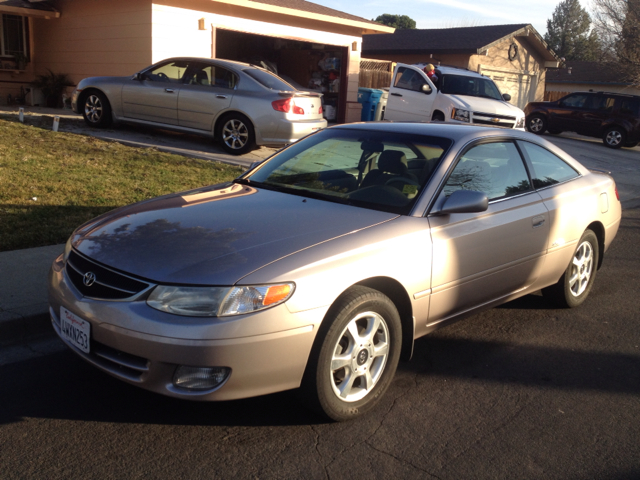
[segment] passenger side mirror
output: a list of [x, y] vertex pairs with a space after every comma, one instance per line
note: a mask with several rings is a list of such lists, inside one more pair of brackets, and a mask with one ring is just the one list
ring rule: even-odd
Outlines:
[[502, 95], [502, 97], [505, 101], [509, 102], [511, 99], [511, 95], [507, 93], [506, 93]]
[[430, 212], [434, 215], [443, 215], [455, 213], [477, 213], [485, 211], [488, 209], [488, 199], [485, 193], [477, 191], [467, 190], [456, 190], [448, 198], [446, 196], [439, 209], [437, 206]]
[[133, 76], [133, 80], [140, 81], [144, 80], [144, 74], [140, 72], [138, 72]]
[[427, 95], [432, 93], [432, 91], [431, 87], [427, 84], [423, 84], [421, 88], [421, 91]]

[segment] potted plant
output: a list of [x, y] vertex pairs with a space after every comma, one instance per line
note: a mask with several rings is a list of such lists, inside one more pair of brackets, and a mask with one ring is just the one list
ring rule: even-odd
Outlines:
[[62, 103], [62, 94], [65, 88], [72, 84], [67, 74], [56, 74], [48, 68], [48, 74], [41, 75], [37, 75], [35, 80], [32, 82], [32, 86], [41, 90], [44, 97], [46, 106], [52, 108], [59, 108]]

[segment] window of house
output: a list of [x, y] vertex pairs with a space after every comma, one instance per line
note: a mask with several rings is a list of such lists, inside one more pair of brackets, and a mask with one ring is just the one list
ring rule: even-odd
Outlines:
[[4, 56], [14, 56], [23, 55], [28, 58], [28, 22], [26, 17], [15, 15], [2, 14], [2, 22], [0, 22], [1, 29], [0, 42], [0, 54]]

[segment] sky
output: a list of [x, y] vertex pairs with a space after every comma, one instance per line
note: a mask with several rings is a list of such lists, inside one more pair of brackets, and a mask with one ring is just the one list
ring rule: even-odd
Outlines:
[[[462, 27], [507, 24], [519, 24], [528, 23], [533, 25], [540, 35], [545, 35], [547, 20], [551, 18], [556, 6], [561, 0], [405, 0], [309, 0], [318, 4], [371, 20], [384, 13], [403, 15], [407, 15], [416, 21], [417, 29]], [[589, 11], [589, 3], [583, 0], [580, 4]]]

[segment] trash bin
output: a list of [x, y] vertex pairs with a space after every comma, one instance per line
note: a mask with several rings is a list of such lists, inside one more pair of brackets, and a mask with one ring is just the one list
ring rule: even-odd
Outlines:
[[382, 90], [360, 87], [358, 90], [358, 102], [362, 104], [361, 121], [372, 121], [375, 119], [376, 109], [378, 103], [383, 93]]
[[379, 121], [384, 120], [384, 116], [388, 99], [389, 92], [388, 89], [384, 89], [382, 95], [379, 100], [376, 107], [374, 120]]

